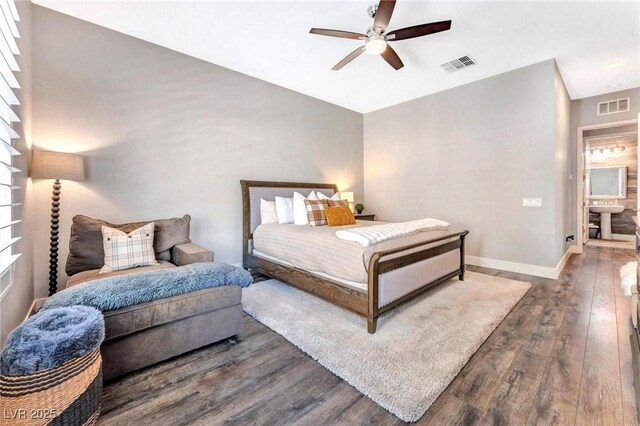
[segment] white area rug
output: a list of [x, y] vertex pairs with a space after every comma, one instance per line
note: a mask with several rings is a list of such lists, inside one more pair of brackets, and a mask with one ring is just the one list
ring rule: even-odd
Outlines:
[[420, 418], [455, 377], [475, 352], [527, 291], [532, 286], [528, 283], [469, 272], [463, 282], [453, 279], [404, 306], [390, 312], [379, 319], [377, 333], [368, 335], [365, 319], [275, 280], [259, 282], [243, 290], [243, 306], [247, 313], [282, 336], [381, 406], [405, 421], [415, 421]]

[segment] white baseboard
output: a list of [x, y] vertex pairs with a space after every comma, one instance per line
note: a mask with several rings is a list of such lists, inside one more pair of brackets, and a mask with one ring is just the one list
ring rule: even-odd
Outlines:
[[634, 242], [635, 240], [635, 235], [621, 234], [614, 234], [616, 233], [612, 234], [612, 239], [616, 240], [629, 241]]
[[617, 248], [633, 250], [635, 249], [635, 244], [631, 241], [612, 241], [596, 239], [589, 239], [587, 243], [588, 246], [596, 247], [613, 248]]
[[570, 246], [555, 268], [514, 262], [488, 258], [466, 255], [464, 260], [467, 264], [495, 269], [547, 278], [556, 279], [560, 274], [572, 253], [577, 252], [576, 246]]

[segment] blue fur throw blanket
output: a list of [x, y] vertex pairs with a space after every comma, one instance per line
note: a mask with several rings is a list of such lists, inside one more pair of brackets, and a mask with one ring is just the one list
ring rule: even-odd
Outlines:
[[71, 359], [85, 355], [99, 347], [104, 338], [104, 320], [101, 312], [93, 308], [84, 306], [73, 306], [53, 309], [37, 314], [28, 319], [11, 332], [0, 355], [0, 371], [3, 376], [12, 375], [26, 375], [59, 366]]
[[209, 288], [228, 285], [249, 286], [252, 282], [251, 274], [244, 269], [223, 263], [204, 262], [179, 267], [146, 272], [109, 277], [90, 281], [71, 287], [53, 295], [45, 302], [41, 310], [66, 306], [79, 305], [91, 306], [103, 312], [113, 310]]

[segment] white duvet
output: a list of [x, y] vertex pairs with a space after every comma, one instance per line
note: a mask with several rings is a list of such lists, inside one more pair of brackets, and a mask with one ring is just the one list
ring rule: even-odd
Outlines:
[[407, 236], [421, 232], [428, 231], [447, 230], [451, 224], [447, 222], [431, 218], [423, 219], [399, 223], [388, 223], [360, 228], [353, 228], [336, 231], [335, 236], [343, 240], [353, 241], [358, 243], [365, 247], [384, 241]]

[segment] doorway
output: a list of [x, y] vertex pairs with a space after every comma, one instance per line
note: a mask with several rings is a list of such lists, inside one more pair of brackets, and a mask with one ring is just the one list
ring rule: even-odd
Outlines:
[[635, 249], [635, 224], [632, 218], [637, 215], [639, 205], [638, 194], [638, 119], [583, 127], [577, 129], [577, 248], [580, 253], [585, 244], [598, 246]]

